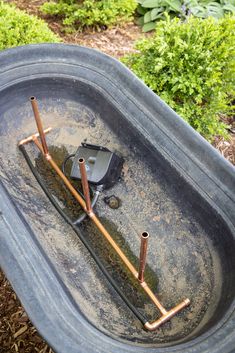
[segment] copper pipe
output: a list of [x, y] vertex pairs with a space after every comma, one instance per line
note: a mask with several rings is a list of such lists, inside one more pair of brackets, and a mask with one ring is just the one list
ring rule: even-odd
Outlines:
[[[86, 203], [82, 197], [80, 196], [60, 169], [49, 154], [49, 153], [45, 154], [42, 146], [38, 140], [37, 136], [33, 134], [33, 140], [34, 142], [45, 157], [52, 167], [61, 178], [70, 191], [90, 218], [105, 237], [113, 248], [136, 279], [138, 280], [139, 274], [135, 268], [128, 259], [113, 239], [109, 233], [102, 224], [96, 215], [92, 212], [88, 213], [86, 207]], [[152, 323], [147, 322], [145, 325], [146, 330], [152, 331], [156, 329], [161, 325], [170, 319], [182, 309], [190, 304], [189, 299], [186, 299], [181, 303], [172, 309], [168, 311], [163, 307], [157, 298], [151, 290], [145, 281], [139, 282], [141, 286], [152, 301], [157, 307], [163, 315], [157, 320]]]
[[186, 307], [190, 304], [190, 300], [189, 299], [185, 299], [185, 300], [176, 306], [172, 309], [166, 312], [166, 314], [161, 317], [157, 320], [152, 323], [147, 322], [144, 326], [148, 331], [153, 331], [157, 329], [158, 327], [164, 323], [169, 320], [180, 311]]
[[43, 148], [39, 141], [38, 140], [35, 136], [33, 140], [34, 142], [41, 152], [45, 157], [52, 167], [56, 172], [68, 188], [72, 194], [80, 204], [84, 211], [86, 211], [86, 204], [84, 200], [72, 185], [70, 182], [57, 165], [52, 158], [50, 154], [44, 154]]
[[[88, 214], [94, 223], [101, 232], [103, 234], [110, 244], [118, 254], [126, 265], [130, 271], [134, 276], [136, 278], [138, 277], [138, 273], [137, 271], [116, 243], [108, 232], [104, 227], [96, 216], [92, 211], [90, 214]], [[45, 157], [52, 167], [61, 178], [72, 194], [80, 204], [82, 207], [85, 212], [86, 210], [86, 204], [84, 200], [79, 194], [76, 190], [71, 184], [70, 182], [57, 165], [49, 154], [48, 153]], [[37, 138], [36, 136], [33, 141], [37, 146], [42, 153], [43, 154], [44, 154], [43, 149], [40, 143]]]
[[142, 282], [142, 283], [140, 282], [141, 287], [143, 288], [146, 293], [152, 301], [163, 315], [164, 315], [168, 312], [167, 311], [162, 305], [155, 295], [149, 287], [146, 282]]
[[[18, 144], [19, 146], [27, 143], [33, 141], [34, 136], [35, 137], [39, 137], [39, 133], [35, 133], [35, 134], [30, 136], [26, 138], [21, 140]], [[45, 134], [51, 131], [52, 128], [50, 127], [44, 130], [44, 134]]]
[[[160, 311], [163, 315], [161, 318], [151, 324], [152, 323], [146, 323], [145, 328], [149, 330], [154, 330], [167, 321], [178, 312], [190, 303], [189, 299], [185, 299], [182, 303], [178, 305], [174, 308], [168, 311], [164, 308], [155, 295], [149, 287], [146, 282], [139, 282], [141, 286], [152, 301]], [[109, 233], [102, 224], [96, 215], [92, 212], [88, 213], [88, 215], [93, 222], [100, 231], [105, 237], [113, 248], [115, 250], [134, 277], [138, 280], [138, 272], [126, 256], [113, 239]], [[72, 194], [80, 204], [85, 212], [87, 212], [86, 207], [86, 203], [82, 197], [78, 193], [57, 165], [49, 154], [44, 154], [43, 148], [39, 141], [37, 137], [34, 136], [33, 140], [34, 142], [45, 157], [52, 167], [61, 178]]]
[[84, 158], [80, 158], [79, 161], [79, 165], [81, 177], [83, 192], [86, 204], [86, 210], [88, 214], [92, 212], [91, 200], [90, 197], [89, 186], [88, 182], [87, 177], [86, 167]]
[[45, 136], [43, 129], [42, 123], [39, 112], [38, 107], [37, 101], [35, 97], [32, 96], [30, 99], [32, 106], [32, 107], [34, 114], [35, 119], [37, 126], [41, 141], [44, 153], [44, 154], [48, 154], [48, 149]]
[[131, 263], [123, 252], [113, 239], [109, 233], [102, 224], [98, 218], [94, 213], [93, 213], [89, 215], [91, 219], [100, 231], [103, 234], [110, 244], [120, 257], [124, 263], [128, 268], [135, 278], [138, 278], [138, 273], [134, 266]]
[[147, 232], [143, 232], [141, 235], [141, 239], [140, 256], [140, 261], [139, 268], [138, 279], [140, 282], [140, 284], [152, 301], [157, 307], [164, 316], [167, 312], [163, 306], [161, 304], [150, 288], [148, 286], [144, 280], [144, 273], [146, 262], [147, 252], [147, 248], [149, 235]]
[[140, 258], [138, 279], [140, 282], [144, 282], [144, 273], [146, 262], [147, 252], [147, 248], [149, 235], [147, 232], [143, 232], [141, 235], [141, 239], [140, 254]]

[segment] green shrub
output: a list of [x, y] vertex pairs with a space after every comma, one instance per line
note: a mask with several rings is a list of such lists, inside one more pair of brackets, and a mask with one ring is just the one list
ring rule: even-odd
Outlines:
[[235, 18], [228, 17], [218, 20], [208, 18], [204, 20], [192, 17], [188, 18], [187, 22], [182, 22], [176, 18], [172, 20], [167, 16], [167, 20], [159, 22], [154, 36], [139, 42], [136, 46], [139, 52], [127, 56], [123, 60], [149, 87], [165, 101], [194, 128], [210, 141], [217, 134], [226, 136], [225, 126], [219, 119], [220, 114], [234, 114], [234, 106], [232, 107], [235, 95]]
[[23, 11], [15, 8], [15, 7], [0, 1], [0, 50], [11, 47], [16, 46], [33, 43], [48, 42], [58, 42], [59, 38], [50, 30], [45, 22], [39, 19], [34, 16], [30, 16]]
[[60, 0], [56, 2], [45, 2], [41, 8], [44, 13], [52, 15], [59, 15], [64, 19], [63, 24], [69, 27], [73, 27], [74, 26], [79, 29], [89, 26], [97, 28], [101, 26], [108, 26], [116, 24], [121, 22], [125, 22], [131, 20], [137, 5], [136, 0], [85, 0], [81, 1], [73, 0]]
[[156, 21], [164, 18], [164, 14], [165, 12], [173, 16], [177, 16], [184, 19], [189, 15], [193, 15], [197, 17], [204, 18], [210, 17], [218, 18], [222, 18], [225, 14], [230, 13], [235, 13], [235, 0], [171, 0], [137, 0], [138, 3], [137, 12], [140, 16], [137, 22], [141, 25], [144, 32], [147, 32], [154, 29], [156, 26]]

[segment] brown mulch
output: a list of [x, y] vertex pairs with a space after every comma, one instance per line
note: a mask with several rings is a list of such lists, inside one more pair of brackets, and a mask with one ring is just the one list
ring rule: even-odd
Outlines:
[[230, 140], [226, 141], [225, 139], [221, 137], [217, 137], [214, 142], [214, 145], [219, 152], [230, 162], [234, 165], [235, 165], [235, 133], [231, 133], [230, 136]]
[[19, 300], [13, 290], [10, 284], [1, 271], [0, 272], [0, 353], [11, 353], [15, 352], [22, 353], [53, 353], [52, 351], [45, 342], [38, 334], [36, 329], [31, 323], [27, 315], [21, 305]]
[[[2, 272], [0, 270], [0, 353], [53, 353], [50, 348], [40, 336], [35, 328], [30, 322], [26, 314], [9, 283]], [[114, 27], [101, 32], [96, 32], [88, 30], [83, 33], [78, 32], [71, 34], [64, 34], [61, 23], [57, 19], [43, 15], [39, 9], [40, 5], [45, 1], [41, 0], [8, 0], [8, 2], [12, 2], [16, 4], [18, 8], [26, 10], [29, 14], [34, 14], [46, 20], [52, 30], [61, 36], [63, 41], [67, 43], [76, 44], [94, 48], [102, 51], [105, 53], [117, 58], [121, 56], [134, 51], [133, 45], [136, 40], [142, 36], [140, 28], [132, 23], [122, 26]], [[235, 165], [235, 134], [231, 132], [231, 138], [228, 142], [221, 138], [216, 138], [213, 144], [221, 153], [226, 159]], [[229, 121], [230, 125], [235, 124], [233, 121]]]
[[235, 117], [225, 117], [221, 116], [221, 120], [226, 124], [228, 125], [229, 139], [230, 140], [226, 140], [222, 137], [218, 137], [214, 139], [214, 143], [213, 144], [216, 149], [218, 149], [221, 154], [230, 162], [234, 165], [235, 165]]
[[99, 32], [88, 29], [83, 32], [75, 32], [71, 34], [65, 33], [61, 21], [56, 17], [44, 15], [40, 10], [40, 6], [47, 1], [43, 0], [8, 0], [8, 2], [13, 3], [19, 8], [26, 11], [30, 14], [36, 15], [46, 20], [49, 26], [54, 32], [60, 36], [65, 43], [81, 45], [97, 49], [107, 54], [118, 58], [126, 54], [134, 51], [133, 45], [136, 40], [144, 36], [140, 27], [133, 23], [130, 23], [113, 27]]

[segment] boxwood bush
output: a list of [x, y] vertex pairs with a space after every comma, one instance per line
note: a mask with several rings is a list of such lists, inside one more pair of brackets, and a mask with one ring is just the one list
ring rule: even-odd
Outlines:
[[122, 22], [130, 21], [132, 17], [137, 6], [136, 0], [84, 0], [80, 1], [74, 0], [60, 0], [56, 1], [45, 2], [41, 8], [44, 13], [51, 15], [57, 15], [63, 18], [63, 24], [70, 28], [74, 27], [78, 29], [81, 29], [88, 26], [98, 28], [102, 26], [108, 26], [116, 24]]
[[233, 104], [235, 96], [235, 17], [227, 17], [217, 20], [212, 18], [202, 19], [191, 17], [185, 22], [167, 17], [165, 21], [159, 22], [153, 37], [140, 41], [136, 46], [138, 52], [125, 57], [123, 61], [157, 94], [194, 128], [206, 138], [211, 141], [215, 135], [227, 136], [225, 125], [220, 120], [220, 114], [234, 114], [234, 108]]
[[0, 1], [0, 50], [11, 47], [21, 45], [33, 43], [48, 42], [58, 42], [59, 38], [50, 30], [45, 22], [41, 20], [34, 16], [31, 16], [13, 6]]

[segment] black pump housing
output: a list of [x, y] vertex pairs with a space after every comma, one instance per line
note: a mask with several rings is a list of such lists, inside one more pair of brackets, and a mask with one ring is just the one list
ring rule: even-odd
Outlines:
[[70, 176], [73, 179], [81, 179], [81, 176], [79, 168], [79, 159], [85, 159], [85, 163], [87, 174], [88, 182], [94, 185], [103, 185], [103, 188], [110, 188], [117, 182], [120, 177], [123, 164], [124, 160], [116, 154], [105, 147], [84, 143], [78, 148], [74, 158]]

